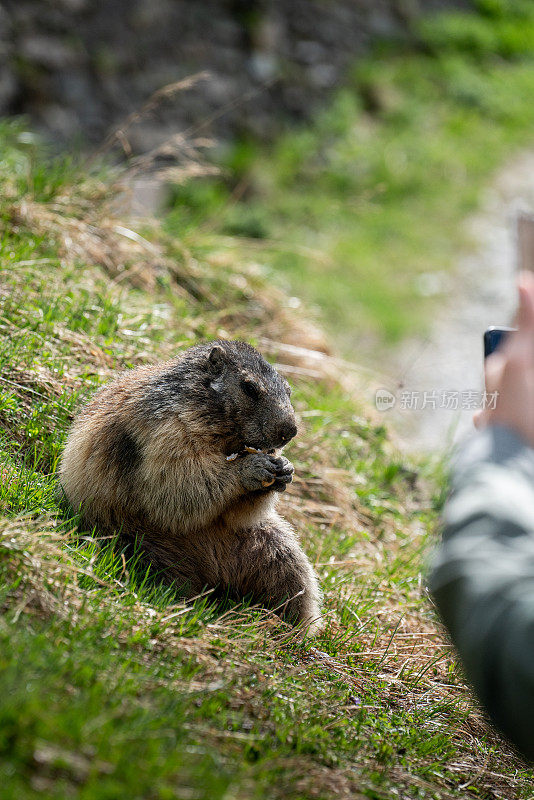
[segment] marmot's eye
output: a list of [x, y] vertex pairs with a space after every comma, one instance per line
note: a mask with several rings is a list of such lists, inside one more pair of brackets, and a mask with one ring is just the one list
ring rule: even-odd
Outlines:
[[244, 393], [251, 399], [256, 400], [259, 398], [260, 394], [259, 388], [257, 386], [254, 382], [247, 380], [242, 380], [241, 383], [241, 387]]

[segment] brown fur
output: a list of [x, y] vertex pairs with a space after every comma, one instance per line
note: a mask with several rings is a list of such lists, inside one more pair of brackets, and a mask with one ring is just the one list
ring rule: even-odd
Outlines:
[[[275, 512], [276, 497], [292, 478], [293, 467], [281, 454], [281, 448], [297, 432], [287, 384], [253, 347], [240, 342], [220, 342], [192, 348], [176, 360], [124, 373], [96, 394], [75, 420], [62, 457], [59, 480], [73, 509], [81, 509], [84, 523], [106, 532], [120, 529], [123, 535], [140, 537], [148, 557], [191, 597], [207, 588], [221, 590], [237, 598], [246, 597], [276, 610], [281, 616], [314, 632], [320, 623], [320, 594], [316, 577], [290, 525]], [[243, 453], [230, 462], [227, 455], [242, 451], [246, 444], [272, 453]]]

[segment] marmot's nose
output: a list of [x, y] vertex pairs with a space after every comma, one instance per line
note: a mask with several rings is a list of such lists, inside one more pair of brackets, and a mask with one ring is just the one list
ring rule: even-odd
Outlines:
[[289, 421], [282, 425], [279, 431], [279, 438], [282, 445], [283, 445], [290, 441], [297, 433], [297, 426], [293, 421]]

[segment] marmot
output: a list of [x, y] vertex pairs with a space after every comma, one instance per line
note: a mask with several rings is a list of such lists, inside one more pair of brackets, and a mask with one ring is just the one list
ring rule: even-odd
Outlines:
[[275, 511], [276, 497], [292, 479], [294, 468], [280, 451], [298, 433], [288, 384], [257, 350], [245, 342], [220, 340], [191, 348], [175, 359], [156, 366], [143, 366], [120, 375], [100, 390], [75, 419], [64, 449], [59, 472], [61, 486], [72, 509], [81, 511], [83, 524], [106, 532], [119, 531], [130, 537], [138, 537], [151, 562], [191, 597], [207, 589], [221, 590], [235, 598], [246, 598], [275, 610], [282, 617], [315, 633], [320, 623], [320, 593], [317, 578], [290, 525]]

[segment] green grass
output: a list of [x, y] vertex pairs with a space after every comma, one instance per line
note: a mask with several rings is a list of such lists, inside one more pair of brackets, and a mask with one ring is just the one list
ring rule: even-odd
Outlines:
[[[534, 4], [521, 0], [479, 0], [476, 12], [433, 15], [414, 28], [409, 45], [382, 45], [370, 59], [357, 65], [326, 111], [312, 125], [286, 134], [276, 144], [263, 148], [246, 141], [215, 155], [223, 169], [221, 177], [176, 189], [167, 227], [195, 246], [205, 245], [207, 235], [228, 234], [234, 237], [227, 245], [239, 256], [252, 253], [283, 280], [289, 291], [311, 303], [345, 352], [372, 359], [408, 335], [422, 334], [442, 300], [446, 284], [440, 273], [450, 271], [461, 248], [468, 245], [463, 222], [476, 207], [481, 191], [504, 160], [520, 147], [534, 143], [534, 106], [529, 100], [534, 94]], [[428, 280], [427, 275], [437, 274], [437, 281]]]
[[[534, 15], [530, 2], [479, 0], [477, 14], [428, 19], [403, 50], [387, 48], [354, 70], [346, 86], [311, 128], [286, 133], [268, 152], [247, 141], [218, 154], [224, 175], [178, 187], [163, 231], [151, 225], [143, 232], [157, 249], [157, 258], [114, 231], [105, 182], [70, 159], [45, 160], [35, 140], [16, 124], [0, 127], [0, 652], [0, 796], [8, 798], [134, 798], [225, 800], [367, 797], [383, 800], [398, 798], [530, 797], [534, 775], [487, 726], [472, 701], [422, 588], [426, 554], [435, 535], [436, 502], [443, 490], [424, 465], [409, 463], [340, 378], [290, 375], [303, 432], [289, 450], [298, 477], [283, 504], [319, 574], [325, 597], [326, 629], [315, 641], [299, 642], [286, 627], [259, 609], [212, 603], [208, 595], [187, 606], [145, 563], [140, 553], [80, 530], [63, 507], [54, 472], [72, 415], [87, 396], [117, 370], [169, 356], [206, 337], [230, 335], [256, 342], [263, 336], [293, 342], [295, 312], [283, 311], [284, 300], [269, 284], [279, 281], [314, 306], [347, 351], [370, 352], [421, 329], [437, 301], [421, 294], [420, 274], [449, 268], [462, 238], [461, 221], [476, 205], [480, 189], [505, 157], [533, 135]], [[269, 354], [283, 364], [283, 352]]]
[[[54, 471], [74, 411], [92, 391], [120, 369], [173, 355], [199, 339], [227, 334], [255, 341], [275, 329], [279, 339], [294, 342], [299, 313], [285, 314], [282, 299], [256, 265], [234, 259], [223, 240], [197, 235], [194, 256], [187, 238], [173, 238], [152, 225], [144, 232], [158, 252], [155, 280], [152, 253], [116, 233], [105, 186], [98, 177], [84, 178], [78, 165], [55, 163], [47, 191], [47, 164], [14, 125], [0, 129], [6, 168], [0, 172], [1, 267], [0, 274], [0, 679], [0, 796], [8, 798], [118, 798], [227, 800], [365, 797], [386, 800], [397, 798], [529, 797], [534, 776], [480, 719], [423, 591], [424, 558], [435, 530], [431, 483], [424, 467], [410, 463], [390, 443], [386, 430], [365, 412], [339, 376], [309, 377], [289, 372], [303, 431], [287, 453], [296, 465], [296, 481], [281, 507], [297, 528], [324, 588], [326, 628], [316, 640], [298, 641], [291, 630], [260, 609], [212, 603], [208, 595], [185, 605], [136, 552], [82, 530], [63, 508]], [[270, 353], [283, 365], [284, 353]]]

